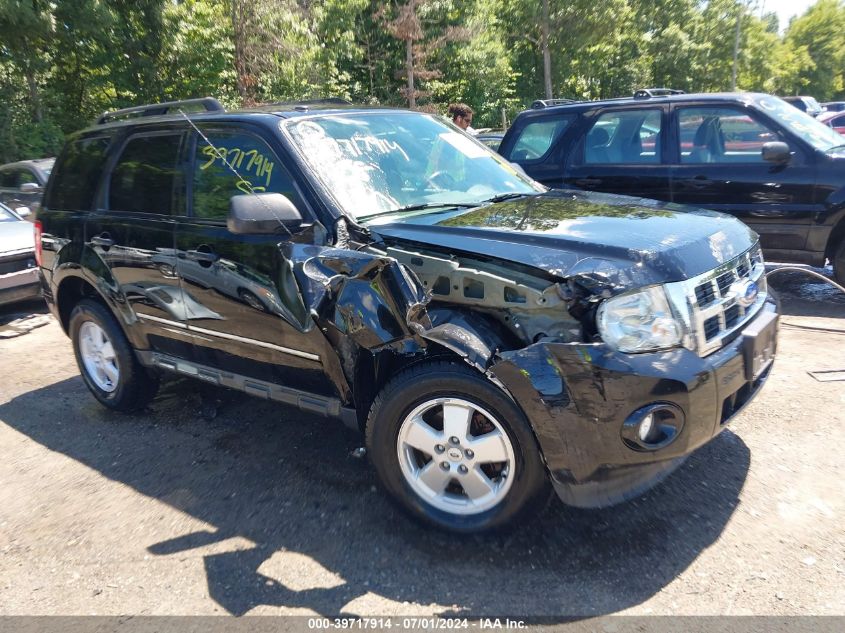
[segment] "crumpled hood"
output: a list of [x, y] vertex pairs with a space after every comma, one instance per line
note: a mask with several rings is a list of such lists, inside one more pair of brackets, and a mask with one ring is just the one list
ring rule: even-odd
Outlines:
[[554, 190], [541, 195], [464, 210], [450, 210], [410, 215], [396, 215], [373, 219], [368, 225], [372, 232], [391, 243], [406, 242], [428, 245], [447, 252], [492, 257], [538, 268], [556, 277], [567, 278], [578, 277], [580, 282], [595, 290], [609, 289], [614, 293], [641, 286], [682, 280], [710, 270], [748, 250], [757, 240], [756, 234], [735, 218], [715, 212], [633, 197], [568, 190]]
[[12, 251], [28, 249], [34, 249], [34, 229], [32, 223], [24, 221], [4, 221], [0, 223], [0, 254]]

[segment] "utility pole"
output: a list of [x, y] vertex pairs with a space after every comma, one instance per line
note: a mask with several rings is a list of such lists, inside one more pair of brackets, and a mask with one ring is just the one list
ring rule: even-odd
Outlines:
[[736, 92], [737, 80], [738, 60], [740, 37], [740, 30], [742, 14], [742, 5], [738, 4], [737, 6], [738, 10], [736, 20], [735, 36], [733, 56], [733, 62], [732, 77], [731, 90]]

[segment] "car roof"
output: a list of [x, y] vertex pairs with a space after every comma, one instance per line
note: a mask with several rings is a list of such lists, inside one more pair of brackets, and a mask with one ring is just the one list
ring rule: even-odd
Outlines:
[[824, 122], [828, 120], [842, 116], [845, 116], [845, 112], [841, 111], [828, 111], [820, 114], [816, 119], [821, 122]]
[[80, 131], [78, 134], [89, 136], [97, 132], [151, 125], [159, 125], [189, 118], [194, 123], [253, 121], [258, 122], [270, 120], [303, 118], [318, 115], [345, 115], [400, 112], [414, 113], [410, 110], [380, 106], [363, 106], [351, 104], [292, 102], [290, 103], [276, 103], [232, 110], [188, 112], [145, 116], [133, 116], [95, 124]]
[[40, 170], [51, 167], [55, 162], [55, 157], [46, 157], [48, 158], [30, 159], [0, 165], [0, 169], [19, 167], [34, 167]]
[[658, 94], [651, 96], [638, 97], [632, 96], [595, 100], [575, 101], [564, 103], [556, 103], [543, 107], [533, 107], [519, 114], [522, 115], [530, 112], [537, 113], [572, 110], [582, 111], [604, 106], [622, 106], [634, 104], [643, 105], [651, 103], [681, 102], [694, 101], [705, 102], [709, 101], [718, 102], [730, 101], [737, 102], [746, 102], [769, 96], [764, 93], [738, 92], [722, 92], [718, 93], [696, 93]]

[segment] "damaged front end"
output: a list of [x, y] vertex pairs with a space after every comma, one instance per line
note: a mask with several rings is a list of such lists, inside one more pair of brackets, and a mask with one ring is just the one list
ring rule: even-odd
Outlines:
[[[675, 469], [689, 453], [712, 439], [759, 390], [769, 374], [777, 316], [775, 303], [765, 291], [762, 262], [756, 247], [704, 274], [664, 287], [675, 311], [686, 310], [686, 317], [680, 319], [685, 332], [678, 346], [641, 353], [628, 353], [602, 339], [596, 327], [597, 307], [619, 292], [593, 267], [582, 265], [571, 278], [555, 281], [544, 274], [465, 256], [447, 255], [432, 249], [393, 246], [371, 250], [402, 264], [414, 273], [430, 298], [426, 310], [431, 325], [416, 318], [406, 324], [415, 344], [414, 353], [425, 354], [419, 343], [433, 343], [456, 354], [509, 393], [530, 421], [557, 493], [566, 504], [582, 507], [601, 507], [628, 499], [651, 487]], [[750, 276], [763, 288], [751, 303], [736, 309], [735, 288]], [[767, 329], [765, 357], [753, 371], [754, 341], [744, 331]], [[702, 289], [712, 287], [723, 299], [708, 304]], [[715, 335], [709, 323], [708, 318], [718, 321], [721, 328]]]

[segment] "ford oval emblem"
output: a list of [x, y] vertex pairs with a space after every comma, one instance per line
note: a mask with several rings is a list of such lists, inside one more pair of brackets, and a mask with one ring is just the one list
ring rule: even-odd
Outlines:
[[737, 288], [737, 300], [743, 307], [747, 307], [751, 305], [756, 301], [759, 290], [758, 285], [753, 280], [747, 279], [740, 283]]

